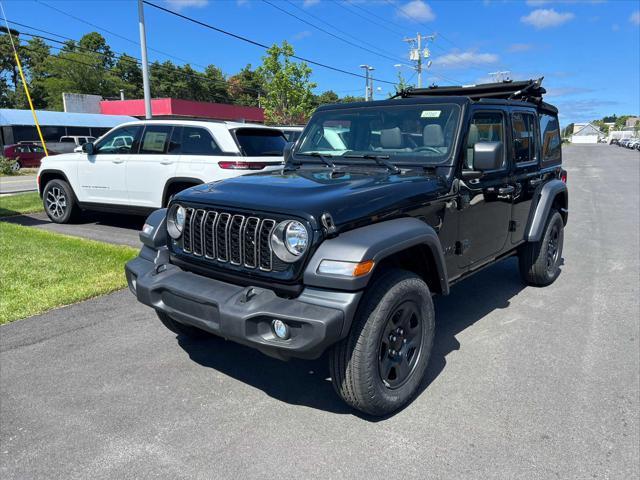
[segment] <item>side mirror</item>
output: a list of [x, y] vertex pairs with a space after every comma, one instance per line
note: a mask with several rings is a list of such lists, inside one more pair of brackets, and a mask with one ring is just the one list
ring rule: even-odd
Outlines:
[[502, 167], [504, 158], [503, 153], [503, 142], [479, 142], [474, 145], [473, 162], [473, 169], [476, 171], [487, 171], [500, 169]]
[[[80, 147], [82, 152], [86, 153], [89, 155], [90, 155], [94, 154], [94, 144], [90, 142], [87, 142]], [[77, 152], [77, 148], [73, 150]]]
[[284, 164], [288, 163], [291, 157], [292, 151], [295, 144], [294, 142], [288, 142], [285, 146], [283, 152]]

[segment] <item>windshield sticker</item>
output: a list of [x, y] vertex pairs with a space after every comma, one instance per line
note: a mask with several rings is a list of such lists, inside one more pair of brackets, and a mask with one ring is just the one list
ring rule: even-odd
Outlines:
[[421, 113], [421, 118], [437, 118], [441, 115], [442, 111], [440, 110], [423, 110]]

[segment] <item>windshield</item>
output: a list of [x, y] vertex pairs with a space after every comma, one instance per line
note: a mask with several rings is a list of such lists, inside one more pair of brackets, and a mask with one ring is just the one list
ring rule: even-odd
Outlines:
[[399, 105], [377, 106], [347, 109], [341, 109], [322, 111], [314, 115], [299, 142], [300, 147], [296, 150], [295, 155], [308, 155], [321, 154], [335, 161], [375, 157], [388, 159], [391, 163], [406, 164], [437, 164], [445, 162], [450, 156], [454, 147], [454, 141], [460, 116], [460, 106], [453, 104], [418, 104], [409, 106]]
[[282, 156], [284, 148], [287, 142], [281, 131], [257, 128], [242, 128], [235, 131], [235, 135], [242, 152], [245, 156]]

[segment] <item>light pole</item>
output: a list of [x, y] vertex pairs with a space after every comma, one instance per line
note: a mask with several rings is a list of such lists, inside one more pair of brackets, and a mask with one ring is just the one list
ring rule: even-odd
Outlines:
[[145, 112], [145, 119], [152, 119], [151, 99], [150, 92], [149, 74], [147, 54], [146, 39], [144, 15], [143, 3], [142, 0], [138, 0], [139, 30], [140, 38], [141, 54], [143, 85]]
[[372, 86], [372, 79], [369, 73], [374, 70], [374, 67], [364, 64], [359, 66], [365, 70], [365, 101], [370, 101], [373, 95]]

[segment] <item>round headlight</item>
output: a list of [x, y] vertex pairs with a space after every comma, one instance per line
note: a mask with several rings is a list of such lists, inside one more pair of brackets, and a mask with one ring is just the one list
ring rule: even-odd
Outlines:
[[303, 254], [307, 247], [308, 243], [308, 234], [306, 229], [299, 221], [290, 221], [285, 230], [285, 245], [288, 251], [294, 255], [299, 256]]
[[290, 263], [296, 262], [306, 250], [309, 242], [309, 238], [307, 230], [303, 224], [294, 220], [288, 220], [279, 223], [274, 229], [271, 238], [271, 246], [274, 253], [279, 259], [285, 262]]
[[167, 230], [170, 236], [174, 239], [178, 239], [182, 234], [186, 218], [186, 212], [185, 208], [180, 205], [173, 205], [170, 210], [169, 214], [167, 218]]

